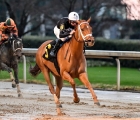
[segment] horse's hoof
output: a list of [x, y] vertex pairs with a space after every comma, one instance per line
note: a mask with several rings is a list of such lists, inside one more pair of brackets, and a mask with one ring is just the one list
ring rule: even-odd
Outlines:
[[58, 106], [62, 108], [62, 105], [61, 104]]
[[76, 100], [75, 98], [73, 99], [74, 103], [79, 103], [80, 102], [80, 98], [78, 97]]
[[64, 113], [59, 113], [56, 115], [62, 116], [63, 115], [67, 115]]
[[58, 108], [62, 108], [62, 105], [61, 104], [57, 104], [56, 107]]
[[12, 84], [12, 88], [16, 88], [16, 84]]
[[18, 94], [19, 99], [20, 98], [23, 98], [22, 94]]
[[98, 102], [93, 103], [98, 106], [100, 106], [100, 103]]

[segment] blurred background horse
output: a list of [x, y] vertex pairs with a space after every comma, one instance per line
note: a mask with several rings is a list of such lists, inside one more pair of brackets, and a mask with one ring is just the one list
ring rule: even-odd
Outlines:
[[[15, 36], [10, 36], [9, 39], [0, 45], [0, 70], [5, 71], [6, 71], [10, 74], [10, 78], [12, 82], [12, 86], [13, 88], [17, 87], [17, 89], [18, 97], [22, 97], [21, 91], [19, 86], [18, 71], [18, 58], [19, 60], [22, 54], [22, 50], [23, 46], [22, 40], [18, 38], [13, 37]], [[12, 68], [14, 72], [14, 77], [12, 73], [12, 72]]]
[[[49, 53], [48, 50], [46, 50], [46, 46], [48, 46], [47, 48], [50, 48], [52, 46], [50, 45], [51, 41], [50, 40], [43, 43], [39, 48], [36, 54], [36, 65], [32, 68], [31, 66], [30, 71], [30, 73], [34, 76], [38, 75], [41, 71], [42, 72], [47, 83], [49, 87], [50, 91], [54, 96], [54, 100], [56, 104], [57, 112], [58, 116], [59, 115], [63, 114], [60, 108], [62, 107], [59, 101], [60, 96], [60, 92], [62, 88], [63, 84], [63, 80], [64, 80], [68, 81], [71, 85], [73, 89], [73, 93], [74, 99], [72, 100], [76, 103], [77, 103], [81, 100], [80, 99], [78, 96], [75, 86], [76, 86], [75, 83], [74, 78], [78, 78], [89, 90], [90, 91], [93, 98], [95, 104], [100, 105], [100, 103], [99, 103], [96, 95], [88, 79], [88, 77], [86, 71], [86, 60], [83, 51], [85, 45], [89, 47], [94, 45], [94, 41], [95, 42], [93, 35], [92, 37], [92, 29], [90, 25], [89, 26], [90, 19], [86, 20], [81, 20], [77, 21], [77, 25], [75, 29], [75, 34], [74, 32], [73, 36], [70, 41], [66, 42], [59, 50], [57, 54], [57, 60], [59, 68], [59, 72], [56, 68], [53, 62], [49, 60], [47, 60], [42, 57], [44, 54], [44, 52], [47, 51], [47, 55], [45, 56], [49, 57]], [[56, 80], [56, 89], [54, 89], [54, 87], [52, 83], [51, 84], [50, 72], [53, 74]]]

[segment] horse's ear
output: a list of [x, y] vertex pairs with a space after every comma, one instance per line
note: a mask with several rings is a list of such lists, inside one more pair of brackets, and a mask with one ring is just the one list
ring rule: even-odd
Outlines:
[[90, 23], [91, 19], [91, 17], [86, 21], [89, 23]]

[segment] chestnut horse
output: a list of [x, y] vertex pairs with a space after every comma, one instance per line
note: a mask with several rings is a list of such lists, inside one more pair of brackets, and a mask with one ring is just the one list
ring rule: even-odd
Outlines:
[[[83, 51], [84, 45], [89, 46], [89, 47], [94, 45], [94, 38], [92, 35], [92, 29], [90, 25], [89, 26], [90, 19], [90, 17], [87, 21], [85, 20], [80, 20], [76, 22], [78, 23], [75, 29], [75, 32], [72, 37], [70, 41], [66, 42], [59, 50], [57, 54], [57, 58], [58, 64], [60, 68], [60, 75], [57, 71], [53, 63], [47, 60], [46, 60], [42, 57], [44, 53], [46, 46], [51, 42], [50, 40], [43, 43], [39, 48], [36, 54], [36, 65], [32, 68], [30, 68], [30, 73], [34, 76], [38, 75], [41, 71], [42, 72], [47, 83], [49, 87], [51, 94], [53, 94], [57, 110], [57, 114], [59, 115], [63, 114], [61, 111], [60, 107], [62, 107], [59, 101], [60, 96], [60, 92], [62, 88], [63, 84], [63, 80], [64, 80], [68, 81], [71, 85], [73, 89], [74, 95], [73, 101], [77, 104], [80, 100], [77, 93], [75, 86], [74, 78], [78, 78], [89, 90], [90, 91], [93, 98], [95, 104], [100, 105], [100, 103], [99, 103], [95, 93], [88, 79], [88, 77], [85, 69], [86, 65], [86, 60]], [[53, 74], [56, 80], [56, 90], [55, 90], [50, 78], [50, 72]]]

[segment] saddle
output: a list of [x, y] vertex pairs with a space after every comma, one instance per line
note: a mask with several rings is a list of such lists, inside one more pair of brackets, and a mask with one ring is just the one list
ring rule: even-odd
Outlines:
[[[52, 62], [53, 64], [54, 62], [54, 65], [58, 73], [60, 74], [60, 69], [58, 65], [57, 58], [51, 56], [50, 53], [52, 49], [53, 49], [55, 44], [56, 44], [56, 41], [54, 40], [48, 44], [45, 49], [45, 51], [42, 57], [47, 60]], [[57, 53], [56, 52], [56, 54], [57, 54]]]

